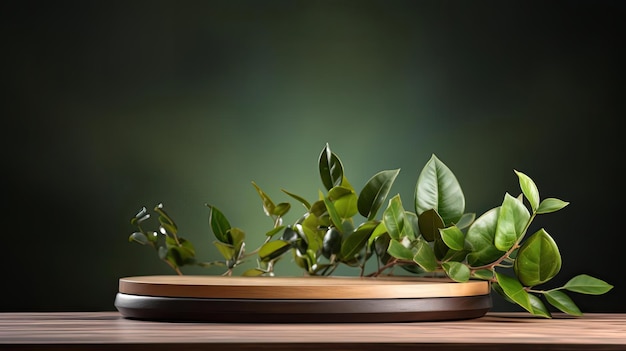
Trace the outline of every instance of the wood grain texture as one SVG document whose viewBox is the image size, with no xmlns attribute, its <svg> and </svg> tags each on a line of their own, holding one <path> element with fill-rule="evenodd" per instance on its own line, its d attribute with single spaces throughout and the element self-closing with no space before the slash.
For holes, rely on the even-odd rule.
<svg viewBox="0 0 626 351">
<path fill-rule="evenodd" d="M 81 312 L 77 313 L 0 313 L 0 350 L 173 350 L 182 351 L 215 350 L 372 350 L 505 350 L 509 351 L 528 350 L 626 350 L 626 314 L 589 314 L 576 319 L 556 314 L 554 319 L 540 319 L 521 313 L 489 313 L 481 318 L 461 321 L 401 323 L 307 324 L 237 324 L 215 323 L 170 323 L 139 321 L 126 319 L 116 312 Z"/>
<path fill-rule="evenodd" d="M 366 278 L 352 277 L 233 277 L 211 276 L 167 276 L 149 276 L 127 277 L 119 279 L 119 292 L 124 294 L 167 297 L 269 299 L 340 299 L 417 298 L 473 296 L 489 294 L 490 290 L 489 284 L 484 281 L 472 281 L 465 283 L 457 283 L 439 278 L 435 279 L 396 277 Z"/>
</svg>

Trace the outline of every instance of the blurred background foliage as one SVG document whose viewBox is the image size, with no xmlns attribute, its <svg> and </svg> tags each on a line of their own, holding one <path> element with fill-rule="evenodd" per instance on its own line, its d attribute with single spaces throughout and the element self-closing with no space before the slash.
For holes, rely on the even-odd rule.
<svg viewBox="0 0 626 351">
<path fill-rule="evenodd" d="M 433 152 L 453 170 L 465 191 L 467 210 L 482 213 L 500 204 L 505 192 L 520 193 L 514 168 L 534 178 L 542 197 L 557 197 L 572 203 L 565 210 L 537 221 L 557 240 L 563 257 L 562 282 L 577 274 L 586 272 L 616 285 L 603 297 L 573 296 L 584 312 L 625 312 L 620 220 L 624 195 L 622 169 L 623 136 L 618 124 L 626 108 L 624 36 L 626 7 L 621 1 L 274 1 L 9 1 L 2 4 L 3 79 L 6 91 L 3 101 L 3 278 L 0 311 L 37 311 L 112 310 L 119 277 L 174 273 L 149 250 L 128 242 L 130 219 L 142 206 L 152 208 L 161 201 L 179 226 L 181 235 L 195 242 L 198 258 L 218 258 L 209 229 L 206 202 L 219 207 L 233 225 L 245 230 L 250 241 L 261 243 L 272 223 L 264 214 L 252 180 L 277 202 L 292 201 L 280 188 L 314 199 L 322 186 L 317 171 L 317 157 L 327 141 L 342 160 L 349 180 L 358 190 L 378 170 L 402 168 L 389 195 L 400 194 L 409 204 L 419 172 Z M 278 262 L 277 274 L 302 274 L 288 262 Z M 218 274 L 220 270 L 186 269 L 185 274 Z M 494 310 L 513 307 L 496 300 Z M 337 274 L 356 274 L 348 269 Z"/>
</svg>

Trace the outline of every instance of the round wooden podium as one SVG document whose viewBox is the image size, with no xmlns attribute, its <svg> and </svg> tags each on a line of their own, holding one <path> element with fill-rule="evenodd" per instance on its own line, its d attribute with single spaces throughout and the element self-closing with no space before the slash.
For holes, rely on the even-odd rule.
<svg viewBox="0 0 626 351">
<path fill-rule="evenodd" d="M 481 317 L 491 308 L 490 287 L 487 281 L 473 281 L 458 283 L 443 279 L 429 279 L 408 277 L 243 277 L 204 276 L 138 276 L 119 279 L 119 291 L 115 299 L 115 306 L 124 318 L 135 319 L 178 322 L 294 323 L 400 322 L 466 319 Z"/>
</svg>

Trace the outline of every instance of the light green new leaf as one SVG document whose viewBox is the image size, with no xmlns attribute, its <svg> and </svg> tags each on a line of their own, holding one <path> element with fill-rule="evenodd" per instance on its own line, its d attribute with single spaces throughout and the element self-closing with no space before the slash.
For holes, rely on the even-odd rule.
<svg viewBox="0 0 626 351">
<path fill-rule="evenodd" d="M 281 240 L 276 240 L 265 243 L 259 250 L 258 255 L 262 262 L 268 262 L 273 260 L 277 258 L 286 252 L 291 248 L 291 243 Z"/>
<path fill-rule="evenodd" d="M 540 203 L 538 208 L 537 211 L 538 214 L 544 214 L 548 213 L 555 212 L 567 206 L 570 203 L 554 198 L 546 198 Z"/>
<path fill-rule="evenodd" d="M 427 241 L 432 242 L 437 240 L 440 238 L 440 234 L 439 229 L 446 227 L 443 220 L 439 214 L 434 209 L 430 209 L 425 211 L 418 215 L 418 222 L 419 230 L 422 235 Z"/>
<path fill-rule="evenodd" d="M 551 318 L 551 315 L 549 311 L 539 297 L 536 296 L 532 294 L 528 294 L 529 300 L 532 307 L 532 314 L 534 315 L 541 316 L 547 318 Z"/>
<path fill-rule="evenodd" d="M 234 258 L 235 254 L 235 249 L 233 245 L 229 244 L 219 241 L 214 241 L 213 243 L 217 248 L 220 253 L 226 260 L 230 260 Z"/>
<path fill-rule="evenodd" d="M 276 206 L 268 195 L 253 181 L 252 184 L 261 198 L 262 199 L 263 209 L 266 216 L 271 216 L 274 214 L 275 208 Z"/>
<path fill-rule="evenodd" d="M 470 270 L 465 264 L 458 262 L 450 261 L 452 262 L 444 262 L 441 267 L 443 268 L 448 277 L 458 282 L 465 282 L 469 280 L 470 276 Z"/>
<path fill-rule="evenodd" d="M 549 303 L 561 311 L 571 315 L 578 316 L 582 316 L 582 312 L 580 310 L 570 297 L 565 293 L 561 291 L 556 290 L 545 291 L 544 295 Z"/>
<path fill-rule="evenodd" d="M 344 175 L 343 166 L 340 160 L 337 155 L 330 151 L 330 147 L 327 143 L 325 147 L 321 152 L 319 160 L 319 171 L 322 182 L 326 189 L 329 190 L 336 186 L 341 185 L 343 180 Z"/>
<path fill-rule="evenodd" d="M 449 168 L 433 154 L 420 173 L 416 186 L 415 195 L 415 207 L 417 215 L 434 208 L 443 220 L 446 226 L 450 225 L 459 221 L 465 210 L 465 198 L 459 183 L 455 176 Z"/>
<path fill-rule="evenodd" d="M 413 225 L 406 216 L 406 213 L 403 207 L 400 196 L 398 194 L 389 200 L 389 204 L 383 214 L 383 222 L 392 239 L 401 240 L 405 237 L 414 238 Z"/>
<path fill-rule="evenodd" d="M 328 197 L 333 203 L 338 215 L 342 218 L 350 218 L 355 215 L 358 211 L 357 206 L 357 195 L 351 188 L 342 186 L 336 186 L 331 189 L 328 193 Z"/>
<path fill-rule="evenodd" d="M 209 224 L 213 232 L 215 237 L 221 242 L 230 244 L 227 232 L 231 229 L 231 225 L 221 211 L 214 206 L 206 204 L 206 206 L 210 209 L 209 214 Z"/>
<path fill-rule="evenodd" d="M 382 235 L 387 234 L 387 230 L 384 223 L 380 221 L 370 236 L 368 240 L 368 247 L 372 247 L 372 245 L 376 239 Z"/>
<path fill-rule="evenodd" d="M 242 273 L 242 276 L 252 277 L 253 276 L 261 276 L 267 272 L 257 268 L 250 268 Z"/>
<path fill-rule="evenodd" d="M 464 249 L 465 236 L 463 232 L 457 227 L 453 225 L 447 228 L 439 229 L 442 238 L 444 242 L 450 249 L 459 251 Z"/>
<path fill-rule="evenodd" d="M 277 234 L 282 231 L 285 227 L 286 226 L 282 225 L 277 227 L 269 231 L 265 234 L 266 236 L 271 237 Z"/>
<path fill-rule="evenodd" d="M 385 201 L 394 182 L 400 170 L 399 168 L 394 170 L 386 170 L 378 173 L 369 179 L 359 194 L 357 204 L 359 213 L 363 216 L 370 220 L 374 219 L 379 209 Z"/>
<path fill-rule="evenodd" d="M 533 310 L 530 300 L 529 295 L 518 280 L 516 278 L 503 274 L 496 272 L 496 276 L 498 283 L 502 290 L 509 298 L 532 314 Z"/>
<path fill-rule="evenodd" d="M 418 240 L 416 246 L 416 253 L 412 256 L 413 261 L 426 271 L 431 272 L 437 269 L 437 260 L 434 251 L 430 245 L 426 241 L 422 240 Z"/>
<path fill-rule="evenodd" d="M 523 173 L 516 170 L 515 171 L 519 179 L 520 187 L 524 195 L 529 202 L 533 212 L 536 211 L 539 205 L 540 198 L 538 189 L 535 183 L 530 177 Z"/>
<path fill-rule="evenodd" d="M 399 259 L 406 260 L 412 260 L 414 255 L 413 251 L 405 246 L 401 243 L 395 239 L 391 239 L 387 252 L 392 256 Z"/>
<path fill-rule="evenodd" d="M 274 208 L 272 214 L 273 215 L 280 217 L 284 216 L 290 209 L 291 205 L 292 204 L 285 202 L 284 202 L 277 204 Z"/>
<path fill-rule="evenodd" d="M 331 200 L 327 197 L 323 197 L 323 202 L 326 207 L 326 209 L 332 222 L 337 229 L 341 232 L 343 232 L 342 220 L 335 207 Z"/>
<path fill-rule="evenodd" d="M 499 212 L 494 241 L 494 244 L 497 249 L 501 251 L 506 251 L 510 249 L 524 233 L 527 224 L 530 218 L 530 214 L 528 210 L 520 200 L 507 193 L 506 194 Z"/>
<path fill-rule="evenodd" d="M 469 228 L 466 235 L 465 240 L 471 252 L 467 255 L 468 263 L 475 267 L 485 265 L 495 261 L 502 256 L 505 252 L 498 250 L 494 245 L 494 240 L 497 222 L 499 215 L 500 207 L 496 207 L 488 211 L 475 220 L 473 224 Z"/>
<path fill-rule="evenodd" d="M 514 268 L 516 274 L 521 283 L 530 287 L 538 285 L 546 282 L 553 278 L 560 270 L 562 262 L 560 253 L 556 243 L 553 239 L 544 229 L 540 229 L 526 240 L 519 250 L 515 261 Z"/>
<path fill-rule="evenodd" d="M 614 286 L 604 281 L 594 277 L 585 274 L 581 274 L 569 280 L 562 288 L 570 291 L 584 294 L 595 295 L 600 295 L 605 293 L 611 290 Z"/>
</svg>

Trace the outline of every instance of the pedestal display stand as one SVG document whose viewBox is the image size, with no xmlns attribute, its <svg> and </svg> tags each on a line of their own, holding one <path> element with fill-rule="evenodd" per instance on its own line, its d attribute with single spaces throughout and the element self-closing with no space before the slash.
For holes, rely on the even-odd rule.
<svg viewBox="0 0 626 351">
<path fill-rule="evenodd" d="M 121 278 L 114 305 L 125 318 L 177 322 L 291 323 L 342 323 L 434 321 L 480 318 L 491 308 L 490 285 L 484 281 L 473 281 L 458 283 L 439 278 L 431 279 L 403 277 L 236 277 L 212 276 L 140 276 Z"/>
</svg>

